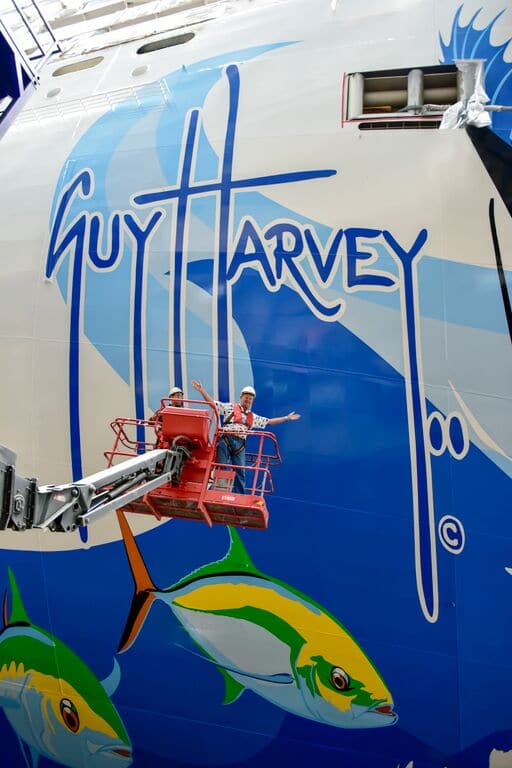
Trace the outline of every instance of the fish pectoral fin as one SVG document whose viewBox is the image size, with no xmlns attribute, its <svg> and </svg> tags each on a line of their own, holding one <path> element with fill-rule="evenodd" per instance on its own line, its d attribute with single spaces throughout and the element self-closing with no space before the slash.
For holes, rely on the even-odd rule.
<svg viewBox="0 0 512 768">
<path fill-rule="evenodd" d="M 31 745 L 29 748 L 32 764 L 32 768 L 38 768 L 39 761 L 40 757 L 40 755 Z"/>
<path fill-rule="evenodd" d="M 195 652 L 179 643 L 175 643 L 176 646 L 197 657 L 205 661 L 215 664 L 223 676 L 225 681 L 225 694 L 223 704 L 228 705 L 234 702 L 241 696 L 245 689 L 245 687 L 231 676 L 230 670 L 215 661 L 215 660 Z"/>
<path fill-rule="evenodd" d="M 228 668 L 220 664 L 216 664 L 223 676 L 225 681 L 225 694 L 223 704 L 228 705 L 239 699 L 246 689 L 246 688 L 240 681 L 236 680 L 232 677 L 231 673 L 261 681 L 273 683 L 280 685 L 292 684 L 293 680 L 292 676 L 287 674 L 279 674 L 266 676 L 264 675 L 256 675 L 242 672 L 233 668 Z"/>
<path fill-rule="evenodd" d="M 289 685 L 295 682 L 293 675 L 288 673 L 264 674 L 245 672 L 240 670 L 223 667 L 238 675 L 252 679 L 277 685 Z"/>
<path fill-rule="evenodd" d="M 118 663 L 116 659 L 114 659 L 114 663 L 112 671 L 108 677 L 101 681 L 101 684 L 109 697 L 111 697 L 116 691 L 119 685 L 121 678 L 121 671 Z"/>
<path fill-rule="evenodd" d="M 289 673 L 281 673 L 269 674 L 248 672 L 235 667 L 229 666 L 221 662 L 207 656 L 197 653 L 178 643 L 175 643 L 176 646 L 181 648 L 187 652 L 217 666 L 220 671 L 252 679 L 279 685 L 289 685 L 295 682 L 293 675 Z"/>
<path fill-rule="evenodd" d="M 18 736 L 18 740 L 21 752 L 27 768 L 37 768 L 39 761 L 40 754 L 31 746 L 27 744 Z"/>
</svg>

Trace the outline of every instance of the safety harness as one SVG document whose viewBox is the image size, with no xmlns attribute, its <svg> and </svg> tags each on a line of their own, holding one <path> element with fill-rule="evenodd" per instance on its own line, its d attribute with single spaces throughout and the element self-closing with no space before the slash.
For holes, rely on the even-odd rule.
<svg viewBox="0 0 512 768">
<path fill-rule="evenodd" d="M 245 415 L 245 425 L 249 431 L 252 427 L 254 419 L 252 411 L 244 412 L 239 404 L 233 404 L 233 412 L 224 420 L 224 427 L 230 423 L 239 424 L 244 424 L 244 420 L 243 418 Z M 222 436 L 227 446 L 231 456 L 235 456 L 244 451 L 245 447 L 245 434 L 241 433 L 233 432 L 231 436 L 225 434 Z M 239 447 L 235 449 L 229 438 L 236 438 L 241 441 Z"/>
</svg>

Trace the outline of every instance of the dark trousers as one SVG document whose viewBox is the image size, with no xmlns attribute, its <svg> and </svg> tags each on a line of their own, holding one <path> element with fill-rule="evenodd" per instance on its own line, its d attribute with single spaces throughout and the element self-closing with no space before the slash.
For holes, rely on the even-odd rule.
<svg viewBox="0 0 512 768">
<path fill-rule="evenodd" d="M 220 464 L 230 464 L 235 467 L 244 467 L 245 463 L 245 439 L 234 435 L 225 435 L 220 437 L 217 443 L 216 456 L 216 461 Z M 239 468 L 236 473 L 232 491 L 235 493 L 245 494 L 245 469 Z"/>
</svg>

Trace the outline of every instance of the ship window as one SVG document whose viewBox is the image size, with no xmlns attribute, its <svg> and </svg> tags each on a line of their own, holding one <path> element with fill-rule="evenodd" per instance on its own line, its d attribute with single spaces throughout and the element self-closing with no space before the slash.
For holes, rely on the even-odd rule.
<svg viewBox="0 0 512 768">
<path fill-rule="evenodd" d="M 103 60 L 104 56 L 98 56 L 93 58 L 79 61 L 65 65 L 55 70 L 52 74 L 55 78 L 56 77 L 80 71 L 94 67 L 100 64 Z"/>
<path fill-rule="evenodd" d="M 460 98 L 461 80 L 456 65 L 443 65 L 435 67 L 420 67 L 412 69 L 379 71 L 349 74 L 346 79 L 346 103 L 344 107 L 347 120 L 359 120 L 378 117 L 384 120 L 391 115 L 418 117 L 431 116 L 442 113 L 447 106 L 456 103 Z"/>
<path fill-rule="evenodd" d="M 137 54 L 144 54 L 183 44 L 188 42 L 194 38 L 196 34 L 190 32 L 172 37 L 162 39 L 148 43 L 142 46 L 137 50 Z"/>
</svg>

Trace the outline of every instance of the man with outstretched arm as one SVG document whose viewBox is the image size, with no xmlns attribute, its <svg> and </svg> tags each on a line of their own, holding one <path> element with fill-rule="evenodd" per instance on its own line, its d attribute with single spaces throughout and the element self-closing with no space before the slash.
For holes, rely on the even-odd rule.
<svg viewBox="0 0 512 768">
<path fill-rule="evenodd" d="M 247 385 L 241 390 L 239 403 L 223 403 L 214 400 L 204 388 L 200 381 L 194 380 L 191 385 L 200 393 L 204 400 L 211 404 L 223 418 L 223 433 L 217 442 L 216 461 L 220 464 L 230 464 L 237 467 L 233 489 L 234 493 L 245 493 L 245 445 L 247 434 L 251 428 L 263 430 L 268 425 L 274 425 L 289 421 L 294 421 L 300 419 L 300 414 L 293 412 L 281 417 L 266 418 L 253 413 L 251 409 L 256 393 L 253 387 Z"/>
</svg>

